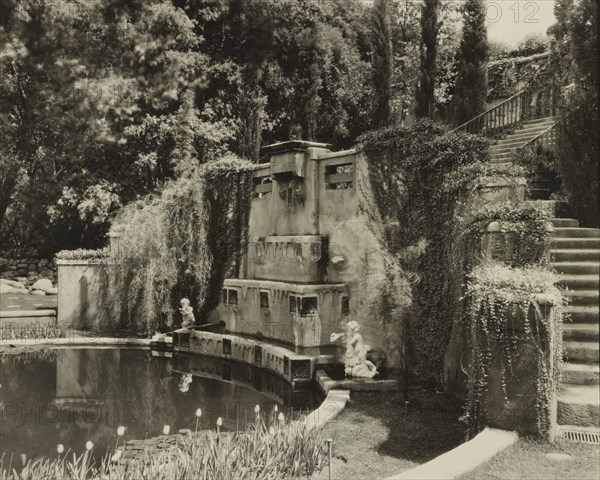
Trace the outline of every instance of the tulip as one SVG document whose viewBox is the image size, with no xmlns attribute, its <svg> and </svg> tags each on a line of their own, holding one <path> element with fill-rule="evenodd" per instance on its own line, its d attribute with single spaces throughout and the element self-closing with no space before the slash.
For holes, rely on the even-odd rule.
<svg viewBox="0 0 600 480">
<path fill-rule="evenodd" d="M 88 450 L 88 451 L 92 449 L 94 445 L 93 442 L 89 441 L 87 441 L 86 444 L 86 450 Z"/>
<path fill-rule="evenodd" d="M 277 413 L 278 411 L 278 407 L 276 404 L 274 407 L 274 412 Z"/>
<path fill-rule="evenodd" d="M 279 413 L 278 418 L 279 421 L 282 422 L 284 421 L 284 417 L 283 413 Z"/>
<path fill-rule="evenodd" d="M 221 417 L 219 417 L 217 421 L 217 425 L 218 427 L 222 426 L 223 422 Z"/>
<path fill-rule="evenodd" d="M 269 429 L 269 434 L 273 436 L 274 434 L 275 436 L 275 430 L 273 426 L 270 426 Z"/>
<path fill-rule="evenodd" d="M 57 447 L 57 452 L 58 454 L 62 454 L 64 451 L 64 446 L 62 444 L 58 444 Z"/>
<path fill-rule="evenodd" d="M 196 411 L 196 421 L 195 430 L 196 434 L 198 430 L 198 426 L 200 418 L 202 414 L 202 411 L 199 407 Z M 191 433 L 190 434 L 191 436 Z"/>
<path fill-rule="evenodd" d="M 168 425 L 164 425 L 163 430 L 163 434 L 165 435 L 169 435 L 170 431 L 170 426 Z"/>
<path fill-rule="evenodd" d="M 124 435 L 126 428 L 125 426 L 119 426 L 117 430 L 117 434 L 120 438 L 121 437 Z"/>
<path fill-rule="evenodd" d="M 111 458 L 111 462 L 116 462 L 121 458 L 122 454 L 122 450 L 117 450 L 113 455 Z"/>
<path fill-rule="evenodd" d="M 256 405 L 254 410 L 257 415 L 260 411 L 260 409 L 259 405 Z"/>
</svg>

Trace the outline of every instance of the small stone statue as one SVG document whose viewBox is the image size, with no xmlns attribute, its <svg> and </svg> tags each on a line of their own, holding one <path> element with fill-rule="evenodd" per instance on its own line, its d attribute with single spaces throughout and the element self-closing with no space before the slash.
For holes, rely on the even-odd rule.
<svg viewBox="0 0 600 480">
<path fill-rule="evenodd" d="M 181 328 L 190 329 L 195 326 L 195 319 L 193 309 L 190 305 L 189 299 L 183 298 L 180 302 L 181 308 L 180 306 L 179 310 L 182 316 L 182 323 Z"/>
<path fill-rule="evenodd" d="M 342 339 L 346 341 L 345 364 L 345 370 L 346 376 L 351 377 L 373 378 L 378 373 L 374 364 L 366 358 L 369 346 L 364 344 L 363 337 L 359 332 L 360 328 L 358 322 L 354 321 L 349 321 L 346 325 L 346 333 L 342 334 L 332 333 L 329 339 L 333 342 Z"/>
<path fill-rule="evenodd" d="M 193 379 L 191 374 L 182 374 L 182 375 L 179 382 L 179 389 L 182 393 L 186 393 L 188 392 Z"/>
</svg>

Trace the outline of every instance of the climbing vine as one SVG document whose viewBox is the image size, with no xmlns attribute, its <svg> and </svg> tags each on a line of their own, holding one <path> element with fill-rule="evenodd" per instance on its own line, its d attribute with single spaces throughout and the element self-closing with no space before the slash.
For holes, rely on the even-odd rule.
<svg viewBox="0 0 600 480">
<path fill-rule="evenodd" d="M 453 320 L 459 312 L 462 280 L 462 244 L 458 241 L 461 228 L 461 220 L 456 213 L 462 194 L 461 170 L 467 166 L 489 163 L 488 144 L 485 139 L 461 133 L 446 133 L 438 126 L 428 121 L 420 121 L 410 127 L 392 127 L 370 132 L 359 139 L 369 160 L 369 178 L 378 215 L 383 222 L 383 242 L 385 250 L 394 257 L 411 282 L 414 313 L 408 325 L 408 346 L 410 370 L 422 380 L 439 383 Z M 453 174 L 455 185 L 445 183 Z"/>
<path fill-rule="evenodd" d="M 515 268 L 495 263 L 476 267 L 471 273 L 467 282 L 468 307 L 464 318 L 468 329 L 470 359 L 468 367 L 468 394 L 465 417 L 472 435 L 478 431 L 485 408 L 484 398 L 488 390 L 491 375 L 498 374 L 492 368 L 495 358 L 500 364 L 500 379 L 504 401 L 508 402 L 507 382 L 514 375 L 513 368 L 520 344 L 526 343 L 532 347 L 537 361 L 535 367 L 537 427 L 540 433 L 547 436 L 551 423 L 550 411 L 552 399 L 557 389 L 563 356 L 561 328 L 564 317 L 564 300 L 560 292 L 554 285 L 557 279 L 555 274 L 541 267 Z"/>
<path fill-rule="evenodd" d="M 124 330 L 131 334 L 149 334 L 172 327 L 174 319 L 174 307 L 180 298 L 187 297 L 192 301 L 197 320 L 201 320 L 216 305 L 223 280 L 228 273 L 236 272 L 246 242 L 251 198 L 252 172 L 255 167 L 248 162 L 233 157 L 229 157 L 203 165 L 193 172 L 167 184 L 159 196 L 149 196 L 125 207 L 118 218 L 114 230 L 119 232 L 118 240 L 109 251 L 106 266 L 105 288 L 101 289 L 100 301 L 101 324 L 104 329 Z"/>
<path fill-rule="evenodd" d="M 476 210 L 466 225 L 466 238 L 471 250 L 478 248 L 481 244 L 481 237 L 492 221 L 497 223 L 501 233 L 505 235 L 510 233 L 514 234 L 515 244 L 510 258 L 502 259 L 511 266 L 518 267 L 535 264 L 544 264 L 547 260 L 546 252 L 548 251 L 551 233 L 548 227 L 550 219 L 550 214 L 548 210 L 533 203 L 523 203 L 506 202 L 487 206 Z"/>
</svg>

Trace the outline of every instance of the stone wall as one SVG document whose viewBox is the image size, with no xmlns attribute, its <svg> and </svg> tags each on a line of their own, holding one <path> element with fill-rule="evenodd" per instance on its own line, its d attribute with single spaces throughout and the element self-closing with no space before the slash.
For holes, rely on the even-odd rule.
<svg viewBox="0 0 600 480">
<path fill-rule="evenodd" d="M 10 258 L 0 256 L 0 278 L 17 281 L 28 287 L 32 285 L 38 280 L 42 278 L 51 280 L 54 286 L 57 282 L 57 269 L 55 261 L 43 258 L 34 257 L 20 258 Z"/>
</svg>

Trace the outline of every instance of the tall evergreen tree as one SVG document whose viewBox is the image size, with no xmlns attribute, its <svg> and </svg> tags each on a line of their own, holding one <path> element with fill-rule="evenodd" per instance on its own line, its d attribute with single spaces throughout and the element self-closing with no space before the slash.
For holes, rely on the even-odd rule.
<svg viewBox="0 0 600 480">
<path fill-rule="evenodd" d="M 458 74 L 455 87 L 454 98 L 454 121 L 456 125 L 460 125 L 483 112 L 486 106 L 487 90 L 487 64 L 489 57 L 489 45 L 487 39 L 487 31 L 485 23 L 486 9 L 483 0 L 466 0 L 463 9 L 463 25 L 462 38 L 458 55 Z"/>
<path fill-rule="evenodd" d="M 389 13 L 389 0 L 375 0 L 371 17 L 372 57 L 374 96 L 374 102 L 372 114 L 372 128 L 379 128 L 389 125 L 391 118 L 391 102 L 392 64 L 393 60 L 392 47 L 392 40 Z"/>
<path fill-rule="evenodd" d="M 418 118 L 428 117 L 432 119 L 434 112 L 435 100 L 434 93 L 437 63 L 436 65 L 438 42 L 438 35 L 441 25 L 438 19 L 441 4 L 441 0 L 424 0 L 421 10 L 421 29 L 422 35 L 420 61 L 421 67 L 421 73 L 420 82 L 417 89 L 416 107 L 415 112 Z"/>
</svg>

